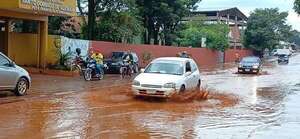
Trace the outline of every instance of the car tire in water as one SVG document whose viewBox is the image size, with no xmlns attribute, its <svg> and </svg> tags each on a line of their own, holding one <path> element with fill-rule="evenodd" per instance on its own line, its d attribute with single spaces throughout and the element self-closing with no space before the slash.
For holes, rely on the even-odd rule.
<svg viewBox="0 0 300 139">
<path fill-rule="evenodd" d="M 199 90 L 201 87 L 201 80 L 199 80 L 196 88 L 197 89 Z"/>
<path fill-rule="evenodd" d="M 260 67 L 258 71 L 256 74 L 259 75 L 262 71 L 262 69 Z"/>
<path fill-rule="evenodd" d="M 126 74 L 126 70 L 125 72 L 126 68 L 125 67 L 121 67 L 120 70 L 120 74 L 122 78 L 124 78 Z"/>
<path fill-rule="evenodd" d="M 19 96 L 23 96 L 27 94 L 27 91 L 29 87 L 29 83 L 27 79 L 25 78 L 20 78 L 18 82 L 14 91 L 15 95 Z"/>
<path fill-rule="evenodd" d="M 186 90 L 185 85 L 182 85 L 180 88 L 179 93 L 184 93 Z"/>
<path fill-rule="evenodd" d="M 100 76 L 99 79 L 99 80 L 103 80 L 104 78 L 104 71 L 102 70 L 99 76 Z"/>
<path fill-rule="evenodd" d="M 86 69 L 84 73 L 84 79 L 87 81 L 91 81 L 92 79 L 92 70 L 90 69 Z"/>
</svg>

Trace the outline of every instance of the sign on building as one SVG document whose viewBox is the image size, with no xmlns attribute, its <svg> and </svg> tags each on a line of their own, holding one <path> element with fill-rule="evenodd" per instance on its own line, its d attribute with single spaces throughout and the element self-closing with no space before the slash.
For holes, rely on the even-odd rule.
<svg viewBox="0 0 300 139">
<path fill-rule="evenodd" d="M 21 5 L 20 7 L 25 9 L 32 10 L 38 12 L 44 12 L 50 14 L 70 15 L 71 15 L 77 12 L 76 11 L 75 7 L 73 3 L 67 3 L 72 1 L 58 0 L 21 0 Z"/>
</svg>

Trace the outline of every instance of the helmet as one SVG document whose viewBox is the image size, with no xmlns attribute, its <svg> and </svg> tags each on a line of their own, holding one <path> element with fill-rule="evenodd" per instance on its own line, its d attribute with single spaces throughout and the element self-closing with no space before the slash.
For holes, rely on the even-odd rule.
<svg viewBox="0 0 300 139">
<path fill-rule="evenodd" d="M 80 48 L 76 48 L 76 50 L 75 50 L 78 55 L 82 54 L 81 53 L 81 49 Z"/>
</svg>

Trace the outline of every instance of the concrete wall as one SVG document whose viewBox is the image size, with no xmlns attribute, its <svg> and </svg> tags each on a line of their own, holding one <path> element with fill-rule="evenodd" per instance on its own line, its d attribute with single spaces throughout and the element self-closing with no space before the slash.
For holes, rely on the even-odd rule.
<svg viewBox="0 0 300 139">
<path fill-rule="evenodd" d="M 38 54 L 39 46 L 38 48 L 39 40 L 38 36 L 37 34 L 23 33 L 17 33 L 14 32 L 10 33 L 10 46 L 8 49 L 8 57 L 9 57 L 19 65 L 25 66 L 36 67 L 38 63 Z M 50 35 L 48 37 L 48 43 L 46 51 L 46 64 L 54 64 L 58 61 L 57 51 L 54 45 L 55 40 L 61 41 L 60 40 L 60 36 L 56 36 Z M 0 46 L 2 43 L 2 33 L 0 33 Z"/>
<path fill-rule="evenodd" d="M 239 54 L 240 58 L 247 56 L 253 55 L 252 51 L 246 50 L 245 50 L 230 49 L 226 51 L 225 54 L 225 62 L 234 62 L 236 59 L 236 54 Z"/>
<path fill-rule="evenodd" d="M 52 35 L 48 35 L 48 42 L 46 56 L 47 54 L 46 61 L 46 65 L 52 65 L 56 64 L 58 60 L 58 56 L 57 52 L 58 52 L 57 48 L 55 47 L 55 43 L 60 43 L 61 41 L 61 40 L 60 36 Z"/>
<path fill-rule="evenodd" d="M 214 51 L 206 48 L 194 48 L 176 47 L 166 46 L 144 45 L 128 45 L 116 43 L 106 42 L 97 41 L 93 41 L 90 46 L 91 46 L 90 50 L 100 52 L 106 57 L 110 57 L 111 56 L 111 52 L 116 51 L 125 51 L 129 50 L 138 54 L 140 61 L 140 65 L 144 66 L 148 63 L 143 63 L 143 62 L 142 58 L 144 53 L 148 52 L 152 54 L 152 58 L 163 57 L 173 57 L 177 55 L 179 53 L 183 51 L 187 51 L 193 58 L 197 63 L 200 66 L 210 66 L 215 65 L 220 63 L 220 59 L 219 58 L 220 54 L 218 51 Z M 242 56 L 252 55 L 251 51 L 247 50 L 227 50 L 225 53 L 225 62 L 231 62 L 235 61 L 235 54 L 238 53 Z"/>
<path fill-rule="evenodd" d="M 167 46 L 145 45 L 128 45 L 117 43 L 97 41 L 90 41 L 89 49 L 93 51 L 101 52 L 106 58 L 111 57 L 111 53 L 115 51 L 125 51 L 129 50 L 137 53 L 139 57 L 141 66 L 147 65 L 149 61 L 144 61 L 143 56 L 147 53 L 151 54 L 152 59 L 159 57 L 172 57 L 177 56 L 177 54 L 181 52 L 186 51 L 195 59 L 199 66 L 214 66 L 220 63 L 220 52 L 211 50 L 206 48 L 193 48 L 177 47 Z M 37 34 L 15 33 L 10 34 L 11 43 L 8 56 L 18 64 L 25 66 L 36 66 L 38 62 L 38 49 L 39 40 Z M 46 52 L 45 60 L 46 65 L 51 65 L 55 64 L 58 60 L 57 50 L 55 46 L 55 42 L 61 45 L 63 45 L 62 41 L 60 36 L 48 35 L 48 46 Z M 242 57 L 252 55 L 252 52 L 248 50 L 240 50 L 230 49 L 225 52 L 225 62 L 234 62 L 236 57 L 236 52 Z M 77 41 L 82 41 L 81 39 Z"/>
</svg>

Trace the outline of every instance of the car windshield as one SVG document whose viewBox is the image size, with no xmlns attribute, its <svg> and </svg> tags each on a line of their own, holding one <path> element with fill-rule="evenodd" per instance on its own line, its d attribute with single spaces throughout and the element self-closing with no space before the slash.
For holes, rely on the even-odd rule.
<svg viewBox="0 0 300 139">
<path fill-rule="evenodd" d="M 112 59 L 121 59 L 123 57 L 124 53 L 122 52 L 113 52 L 112 55 Z"/>
<path fill-rule="evenodd" d="M 277 57 L 282 58 L 288 58 L 288 55 L 280 55 Z"/>
<path fill-rule="evenodd" d="M 248 57 L 247 58 L 243 58 L 241 62 L 244 63 L 258 63 L 259 62 L 258 58 Z"/>
<path fill-rule="evenodd" d="M 155 63 L 152 63 L 146 68 L 145 73 L 154 73 L 167 74 L 178 75 L 182 75 L 183 73 L 183 65 L 181 63 L 177 62 L 178 63 L 174 62 L 170 63 L 171 62 L 159 62 Z"/>
</svg>

